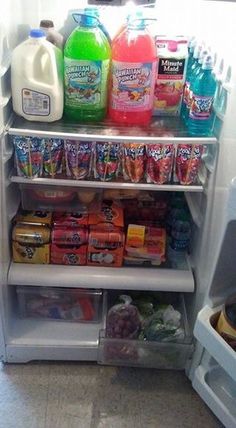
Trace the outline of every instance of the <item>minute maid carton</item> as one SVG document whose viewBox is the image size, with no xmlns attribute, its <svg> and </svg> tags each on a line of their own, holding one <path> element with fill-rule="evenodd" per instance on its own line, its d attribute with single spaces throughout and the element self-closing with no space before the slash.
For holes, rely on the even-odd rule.
<svg viewBox="0 0 236 428">
<path fill-rule="evenodd" d="M 157 67 L 157 71 L 154 95 L 154 115 L 169 116 L 176 116 L 180 114 L 187 65 L 188 55 L 188 50 L 187 48 L 188 44 L 187 39 L 183 37 L 169 38 L 165 36 L 157 36 L 156 39 L 157 54 L 158 58 Z"/>
</svg>

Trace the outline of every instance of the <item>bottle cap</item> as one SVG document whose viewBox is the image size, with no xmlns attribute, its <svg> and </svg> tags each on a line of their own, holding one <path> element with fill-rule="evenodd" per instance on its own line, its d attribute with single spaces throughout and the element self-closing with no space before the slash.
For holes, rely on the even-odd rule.
<svg viewBox="0 0 236 428">
<path fill-rule="evenodd" d="M 218 81 L 222 81 L 223 79 L 224 62 L 224 61 L 223 57 L 217 65 L 214 59 L 214 68 L 213 72 L 216 80 Z"/>
<path fill-rule="evenodd" d="M 204 57 L 208 54 L 209 54 L 208 50 L 204 49 L 202 49 L 200 53 L 199 59 L 198 60 L 199 64 L 203 64 Z"/>
<path fill-rule="evenodd" d="M 212 70 L 214 65 L 214 61 L 212 56 L 210 55 L 206 55 L 203 60 L 202 69 L 205 70 Z"/>
<path fill-rule="evenodd" d="M 30 37 L 35 38 L 39 38 L 46 37 L 45 32 L 39 29 L 32 29 L 29 34 Z"/>
<path fill-rule="evenodd" d="M 192 37 L 189 43 L 189 48 L 190 52 L 193 52 L 195 47 L 196 47 L 197 43 L 197 39 L 194 37 Z"/>
<path fill-rule="evenodd" d="M 196 47 L 195 45 L 193 57 L 194 59 L 198 59 L 200 55 L 202 49 L 202 45 L 197 45 Z"/>
<path fill-rule="evenodd" d="M 41 20 L 40 23 L 40 27 L 47 28 L 54 28 L 54 24 L 53 21 L 49 20 Z"/>
<path fill-rule="evenodd" d="M 93 14 L 90 15 L 86 14 L 81 14 L 81 25 L 88 27 L 97 27 L 99 23 L 98 17 Z"/>
<path fill-rule="evenodd" d="M 168 44 L 168 50 L 171 52 L 176 52 L 178 49 L 178 42 L 173 40 L 171 41 L 169 41 Z"/>
<path fill-rule="evenodd" d="M 84 10 L 85 15 L 92 16 L 99 18 L 99 11 L 97 7 L 86 7 Z"/>
</svg>

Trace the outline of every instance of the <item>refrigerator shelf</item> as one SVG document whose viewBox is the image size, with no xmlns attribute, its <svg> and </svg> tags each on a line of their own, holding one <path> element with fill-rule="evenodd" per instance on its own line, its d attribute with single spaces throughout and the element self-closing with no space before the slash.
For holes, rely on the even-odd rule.
<svg viewBox="0 0 236 428">
<path fill-rule="evenodd" d="M 111 268 L 84 266 L 46 265 L 11 263 L 8 278 L 8 284 L 13 285 L 25 285 L 65 287 L 77 287 L 110 289 L 133 290 L 167 291 L 174 292 L 194 292 L 194 277 L 187 259 L 184 264 L 180 264 L 182 269 L 172 268 L 143 268 L 131 267 Z"/>
<path fill-rule="evenodd" d="M 208 307 L 210 306 L 205 306 L 199 313 L 197 319 L 194 330 L 194 335 L 202 345 L 209 353 L 218 363 L 229 375 L 236 382 L 236 353 L 218 333 L 213 326 L 216 322 L 218 318 L 221 307 L 213 308 Z"/>
<path fill-rule="evenodd" d="M 137 183 L 117 181 L 113 181 L 107 182 L 91 180 L 77 180 L 61 178 L 29 178 L 12 175 L 11 178 L 11 182 L 21 184 L 36 185 L 45 186 L 45 185 L 65 187 L 88 188 L 111 189 L 132 189 L 154 191 L 162 191 L 195 192 L 203 192 L 204 189 L 202 184 L 191 185 L 169 184 L 163 184 L 161 185 L 149 183 Z"/>
<path fill-rule="evenodd" d="M 121 143 L 126 142 L 161 143 L 159 144 L 173 143 L 204 144 L 202 145 L 214 144 L 218 141 L 213 135 L 208 137 L 195 137 L 189 136 L 186 128 L 180 118 L 170 117 L 172 118 L 153 118 L 151 124 L 145 127 L 133 126 L 126 126 L 115 124 L 108 120 L 98 124 L 75 124 L 62 120 L 52 123 L 30 122 L 16 115 L 14 120 L 7 132 L 11 135 L 32 136 L 48 138 L 58 138 L 71 139 L 83 141 L 105 141 Z"/>
</svg>

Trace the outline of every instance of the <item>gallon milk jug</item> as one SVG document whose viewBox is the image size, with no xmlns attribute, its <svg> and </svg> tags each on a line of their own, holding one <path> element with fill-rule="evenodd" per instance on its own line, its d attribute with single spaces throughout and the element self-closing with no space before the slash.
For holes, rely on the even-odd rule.
<svg viewBox="0 0 236 428">
<path fill-rule="evenodd" d="M 62 52 L 48 41 L 46 41 L 45 34 L 40 30 L 31 30 L 29 38 L 14 49 L 12 57 L 11 78 L 13 109 L 18 115 L 22 116 L 26 119 L 33 121 L 51 122 L 61 119 L 63 112 L 63 61 Z"/>
</svg>

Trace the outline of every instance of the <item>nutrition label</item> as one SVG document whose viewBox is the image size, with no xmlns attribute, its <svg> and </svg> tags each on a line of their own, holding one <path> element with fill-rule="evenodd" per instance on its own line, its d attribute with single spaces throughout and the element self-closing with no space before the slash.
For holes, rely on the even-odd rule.
<svg viewBox="0 0 236 428">
<path fill-rule="evenodd" d="M 22 88 L 22 104 L 23 112 L 28 115 L 48 116 L 50 113 L 50 97 L 47 95 L 39 92 L 24 88 L 23 90 Z"/>
</svg>

